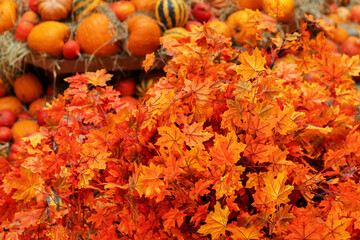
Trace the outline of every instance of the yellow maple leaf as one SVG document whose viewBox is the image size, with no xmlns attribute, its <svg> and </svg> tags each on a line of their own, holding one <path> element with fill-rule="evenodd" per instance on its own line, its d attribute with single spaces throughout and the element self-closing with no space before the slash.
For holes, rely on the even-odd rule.
<svg viewBox="0 0 360 240">
<path fill-rule="evenodd" d="M 161 193 L 161 187 L 165 186 L 165 185 L 162 178 L 163 178 L 163 168 L 159 166 L 158 166 L 151 162 L 149 166 L 142 166 L 141 173 L 138 179 L 138 183 L 136 188 L 139 188 L 140 192 L 142 192 L 147 196 L 148 196 Z"/>
<path fill-rule="evenodd" d="M 262 56 L 261 55 L 261 51 L 257 48 L 256 47 L 253 51 L 252 55 L 249 54 L 248 51 L 241 53 L 239 57 L 239 61 L 242 63 L 239 65 L 235 66 L 234 70 L 239 74 L 243 76 L 246 80 L 252 79 L 252 78 L 256 77 L 257 73 L 261 71 L 265 70 L 266 58 Z"/>
<path fill-rule="evenodd" d="M 42 134 L 38 132 L 39 133 L 36 133 L 28 137 L 24 137 L 23 140 L 25 141 L 29 140 L 31 145 L 35 148 L 36 147 L 38 147 L 36 146 L 42 142 L 40 141 L 46 137 L 42 135 Z"/>
<path fill-rule="evenodd" d="M 265 178 L 264 179 L 265 184 L 265 188 L 262 189 L 264 193 L 268 198 L 268 200 L 273 201 L 275 201 L 278 207 L 279 205 L 283 203 L 285 204 L 289 201 L 288 196 L 292 191 L 295 187 L 290 185 L 285 185 L 287 171 L 283 171 L 276 174 L 276 178 L 275 179 L 275 175 L 272 171 L 267 173 Z"/>
<path fill-rule="evenodd" d="M 220 236 L 225 234 L 225 230 L 227 229 L 228 215 L 229 217 L 230 211 L 229 209 L 226 205 L 225 209 L 221 209 L 221 205 L 218 201 L 214 207 L 214 211 L 209 213 L 206 218 L 205 220 L 206 224 L 202 225 L 198 231 L 199 233 L 204 235 L 205 236 L 211 233 L 212 239 L 218 239 Z"/>
</svg>

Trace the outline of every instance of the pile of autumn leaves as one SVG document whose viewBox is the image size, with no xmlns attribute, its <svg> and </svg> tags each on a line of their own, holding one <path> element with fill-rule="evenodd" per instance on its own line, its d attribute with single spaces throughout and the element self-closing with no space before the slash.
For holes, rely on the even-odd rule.
<svg viewBox="0 0 360 240">
<path fill-rule="evenodd" d="M 360 220 L 359 154 L 360 130 L 359 121 L 355 120 L 357 107 L 360 103 L 360 93 L 355 90 L 351 76 L 360 74 L 359 57 L 352 58 L 334 54 L 322 32 L 314 36 L 304 23 L 300 32 L 274 38 L 272 52 L 254 48 L 242 52 L 231 48 L 231 43 L 206 26 L 200 28 L 194 27 L 187 39 L 162 38 L 162 46 L 172 58 L 165 68 L 167 76 L 159 80 L 136 108 L 121 100 L 115 90 L 105 83 L 112 77 L 103 70 L 67 78 L 71 86 L 48 107 L 49 118 L 38 134 L 28 137 L 16 163 L 9 163 L 1 158 L 0 220 L 1 236 L 10 239 L 46 238 L 51 239 L 195 239 L 203 237 L 214 239 L 359 239 Z M 144 65 L 147 70 L 151 65 L 155 55 L 148 55 Z"/>
</svg>

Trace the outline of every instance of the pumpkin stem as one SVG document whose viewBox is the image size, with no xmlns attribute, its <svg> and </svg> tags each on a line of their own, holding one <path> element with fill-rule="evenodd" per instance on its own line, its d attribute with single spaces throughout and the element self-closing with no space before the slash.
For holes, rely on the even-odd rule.
<svg viewBox="0 0 360 240">
<path fill-rule="evenodd" d="M 232 27 L 236 32 L 240 32 L 241 30 L 241 28 L 239 27 Z"/>
</svg>

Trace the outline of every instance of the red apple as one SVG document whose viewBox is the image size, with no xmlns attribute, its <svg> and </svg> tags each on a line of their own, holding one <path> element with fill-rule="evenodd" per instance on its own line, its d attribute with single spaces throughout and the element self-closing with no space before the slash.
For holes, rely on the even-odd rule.
<svg viewBox="0 0 360 240">
<path fill-rule="evenodd" d="M 37 113 L 37 121 L 40 126 L 42 126 L 46 124 L 45 119 L 46 117 L 47 119 L 48 113 L 46 111 L 41 108 L 40 108 Z"/>
<path fill-rule="evenodd" d="M 4 110 L 0 110 L 0 126 L 12 127 L 16 120 L 16 116 L 14 112 L 10 110 L 6 109 L 2 109 Z"/>
<path fill-rule="evenodd" d="M 10 141 L 12 137 L 12 133 L 10 128 L 8 127 L 0 127 L 0 142 L 6 142 Z"/>
<path fill-rule="evenodd" d="M 20 120 L 28 119 L 32 119 L 32 115 L 28 112 L 25 110 L 23 110 L 17 117 L 18 122 Z"/>
<path fill-rule="evenodd" d="M 63 56 L 67 59 L 74 59 L 78 57 L 80 53 L 81 49 L 79 43 L 74 40 L 69 39 L 64 45 L 62 50 L 63 52 Z"/>
<path fill-rule="evenodd" d="M 192 25 L 199 27 L 203 24 L 202 23 L 198 21 L 189 20 L 186 25 L 185 28 L 186 29 L 189 31 L 191 31 L 191 26 L 194 26 Z"/>
<path fill-rule="evenodd" d="M 38 13 L 38 0 L 27 0 L 27 3 L 30 9 L 36 13 Z"/>
<path fill-rule="evenodd" d="M 115 89 L 121 93 L 121 96 L 130 96 L 135 94 L 136 90 L 136 83 L 134 79 L 130 78 L 122 80 L 116 85 Z"/>
<path fill-rule="evenodd" d="M 6 90 L 3 84 L 1 82 L 0 85 L 0 97 L 2 97 L 6 95 Z"/>
<path fill-rule="evenodd" d="M 209 20 L 212 16 L 211 12 L 211 9 L 209 5 L 205 3 L 197 3 L 191 11 L 192 16 L 198 21 L 201 22 L 205 22 Z"/>
</svg>

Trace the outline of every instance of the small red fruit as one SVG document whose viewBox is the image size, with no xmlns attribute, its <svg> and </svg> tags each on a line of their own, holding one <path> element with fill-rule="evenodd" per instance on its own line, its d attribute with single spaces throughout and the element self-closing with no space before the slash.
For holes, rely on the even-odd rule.
<svg viewBox="0 0 360 240">
<path fill-rule="evenodd" d="M 30 9 L 36 13 L 38 13 L 38 0 L 27 0 L 28 5 Z"/>
<path fill-rule="evenodd" d="M 356 5 L 351 8 L 350 13 L 350 19 L 354 21 L 355 21 L 360 24 L 360 4 L 358 5 Z"/>
<path fill-rule="evenodd" d="M 351 57 L 360 54 L 360 39 L 357 37 L 352 36 L 350 37 L 341 43 L 341 52 Z"/>
<path fill-rule="evenodd" d="M 210 6 L 208 4 L 204 3 L 197 3 L 191 11 L 192 16 L 198 21 L 202 22 L 206 22 L 207 21 L 212 17 L 211 10 Z"/>
<path fill-rule="evenodd" d="M 7 158 L 7 161 L 8 159 L 9 163 L 13 163 L 17 161 L 18 160 L 17 153 L 15 152 L 10 152 Z"/>
<path fill-rule="evenodd" d="M 0 110 L 0 126 L 3 126 L 10 127 L 14 124 L 16 120 L 16 116 L 14 112 L 10 110 L 6 109 L 2 109 L 4 110 Z"/>
<path fill-rule="evenodd" d="M 48 116 L 48 114 L 44 109 L 40 108 L 37 113 L 37 121 L 40 127 L 41 126 L 42 126 L 46 124 L 46 121 L 45 120 Z"/>
<path fill-rule="evenodd" d="M 186 30 L 191 31 L 191 26 L 193 26 L 193 25 L 198 27 L 202 26 L 202 23 L 198 21 L 189 20 L 186 25 L 185 28 Z"/>
<path fill-rule="evenodd" d="M 134 79 L 129 78 L 127 79 L 122 80 L 116 85 L 115 89 L 121 93 L 121 96 L 130 96 L 135 94 L 136 90 L 136 81 L 135 83 Z"/>
<path fill-rule="evenodd" d="M 81 49 L 79 43 L 74 40 L 68 40 L 64 45 L 62 51 L 63 49 L 63 56 L 67 59 L 73 59 L 77 58 L 80 54 Z"/>
<path fill-rule="evenodd" d="M 10 141 L 12 137 L 12 133 L 10 128 L 8 127 L 0 127 L 0 142 L 6 142 Z"/>
<path fill-rule="evenodd" d="M 32 115 L 28 112 L 25 110 L 23 110 L 17 117 L 18 122 L 19 120 L 30 119 L 32 118 Z"/>
<path fill-rule="evenodd" d="M 12 152 L 16 153 L 20 151 L 23 147 L 24 143 L 21 139 L 15 139 L 10 148 L 10 152 Z"/>
</svg>

